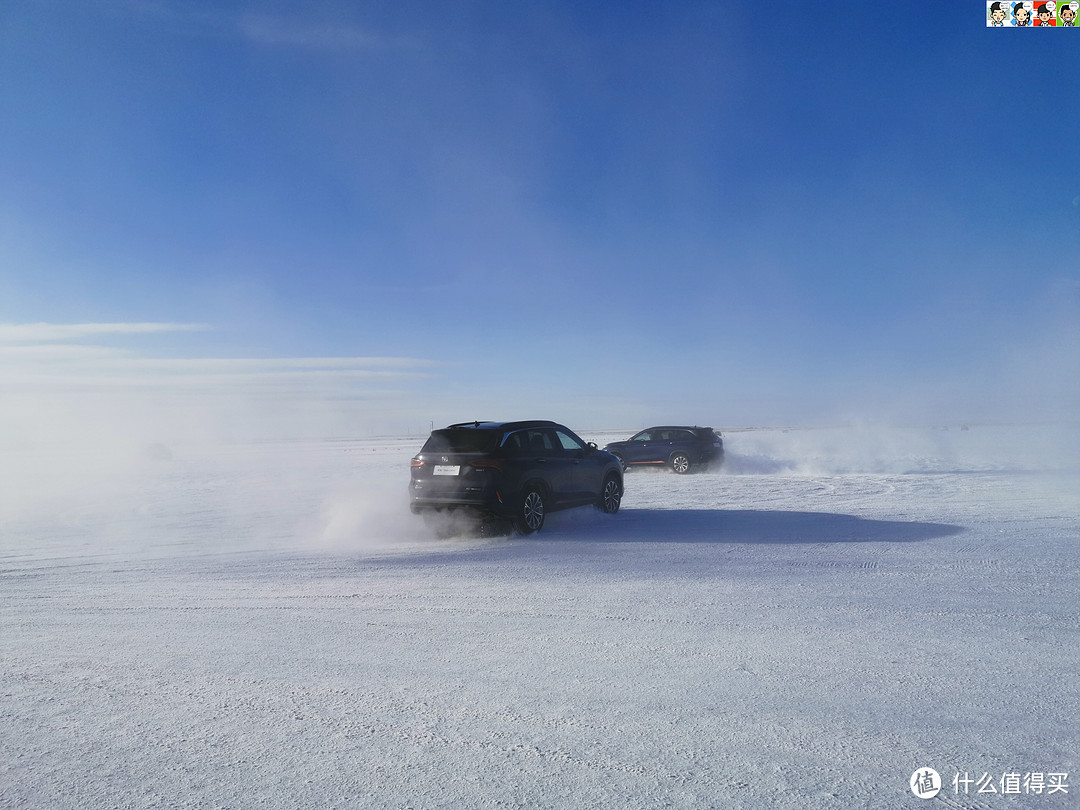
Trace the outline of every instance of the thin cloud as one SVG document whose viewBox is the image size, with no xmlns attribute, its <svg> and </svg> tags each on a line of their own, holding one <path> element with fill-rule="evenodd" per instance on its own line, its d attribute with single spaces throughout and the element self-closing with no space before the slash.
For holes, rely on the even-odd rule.
<svg viewBox="0 0 1080 810">
<path fill-rule="evenodd" d="M 100 323 L 58 324 L 41 322 L 28 324 L 0 324 L 0 344 L 37 343 L 71 341 L 89 337 L 97 337 L 109 335 L 166 333 L 174 332 L 206 331 L 212 328 L 206 324 L 160 323 L 147 322 L 135 323 Z"/>
<path fill-rule="evenodd" d="M 314 50 L 359 50 L 372 51 L 400 47 L 408 43 L 402 39 L 388 36 L 355 26 L 349 25 L 299 23 L 284 19 L 258 15 L 249 15 L 239 19 L 239 29 L 242 36 L 252 42 L 263 46 L 300 48 Z"/>
<path fill-rule="evenodd" d="M 141 360 L 133 361 L 139 364 L 156 366 L 180 371 L 184 370 L 217 371 L 274 371 L 284 369 L 307 370 L 373 370 L 388 369 L 398 373 L 405 369 L 427 368 L 437 365 L 435 361 L 403 357 L 300 357 L 296 358 L 224 358 Z"/>
<path fill-rule="evenodd" d="M 421 358 L 396 356 L 296 357 L 158 357 L 142 345 L 152 336 L 156 348 L 163 333 L 184 333 L 211 328 L 202 324 L 138 323 L 86 324 L 0 324 L 0 448 L 67 445 L 121 452 L 142 442 L 188 442 L 242 436 L 337 435 L 402 418 L 418 391 L 428 386 L 442 363 Z M 176 344 L 183 336 L 171 336 L 170 355 L 183 350 Z M 123 338 L 124 346 L 105 345 L 104 338 Z"/>
<path fill-rule="evenodd" d="M 0 324 L 0 369 L 6 391 L 27 394 L 35 392 L 72 393 L 93 391 L 174 390 L 205 394 L 227 391 L 274 392 L 299 396 L 350 396 L 379 387 L 427 378 L 437 362 L 419 358 L 379 356 L 323 357 L 221 358 L 149 357 L 135 349 L 96 345 L 78 341 L 107 336 L 199 331 L 211 328 L 203 324 L 146 323 L 24 324 Z"/>
<path fill-rule="evenodd" d="M 195 375 L 216 376 L 322 375 L 327 376 L 426 376 L 425 370 L 440 365 L 434 361 L 403 357 L 307 357 L 285 358 L 159 358 L 139 356 L 130 351 L 99 346 L 60 343 L 0 345 L 0 360 L 8 369 L 42 367 L 53 369 L 69 364 L 83 373 L 89 370 L 104 370 L 143 374 L 159 373 L 165 375 L 186 377 Z"/>
<path fill-rule="evenodd" d="M 391 36 L 346 22 L 318 22 L 275 16 L 265 13 L 241 13 L 211 4 L 178 4 L 153 0 L 128 0 L 117 7 L 117 14 L 137 14 L 178 32 L 194 36 L 209 36 L 230 38 L 238 36 L 257 46 L 296 48 L 326 51 L 359 50 L 371 51 L 408 46 L 412 40 L 398 36 Z"/>
<path fill-rule="evenodd" d="M 109 347 L 61 343 L 14 343 L 6 344 L 0 339 L 0 362 L 4 362 L 8 365 L 20 364 L 24 365 L 42 361 L 53 363 L 99 361 L 128 357 L 132 357 L 129 352 Z"/>
<path fill-rule="evenodd" d="M 369 384 L 423 378 L 428 375 L 415 373 L 365 370 L 339 370 L 335 371 L 245 373 L 191 373 L 179 374 L 157 373 L 83 373 L 31 372 L 6 375 L 5 385 L 25 393 L 44 389 L 73 392 L 90 390 L 163 389 L 184 389 L 190 393 L 205 394 L 215 391 L 272 388 L 284 392 L 290 391 L 298 395 L 309 395 L 315 391 L 339 391 L 344 393 Z"/>
</svg>

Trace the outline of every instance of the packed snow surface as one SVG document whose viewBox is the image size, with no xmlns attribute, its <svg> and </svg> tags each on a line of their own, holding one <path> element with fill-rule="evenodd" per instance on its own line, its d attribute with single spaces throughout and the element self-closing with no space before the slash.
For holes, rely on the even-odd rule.
<svg viewBox="0 0 1080 810">
<path fill-rule="evenodd" d="M 183 446 L 12 448 L 0 466 L 0 806 L 14 808 L 618 807 L 829 808 L 923 806 L 908 785 L 917 768 L 941 773 L 940 807 L 1080 807 L 1080 467 L 1076 429 L 1046 426 L 953 426 L 949 429 L 862 428 L 725 430 L 728 459 L 722 468 L 680 477 L 669 472 L 628 472 L 622 511 L 613 517 L 588 508 L 552 515 L 540 535 L 494 539 L 463 535 L 441 540 L 407 510 L 408 463 L 424 436 Z M 1013 774 L 1067 774 L 1068 791 L 1002 794 Z M 953 789 L 954 775 L 990 776 L 995 794 Z M 598 444 L 631 435 L 629 430 L 584 432 Z"/>
</svg>

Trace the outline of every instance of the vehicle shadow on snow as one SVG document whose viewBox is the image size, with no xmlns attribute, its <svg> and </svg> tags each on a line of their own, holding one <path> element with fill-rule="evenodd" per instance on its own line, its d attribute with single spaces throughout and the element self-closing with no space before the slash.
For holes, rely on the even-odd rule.
<svg viewBox="0 0 1080 810">
<path fill-rule="evenodd" d="M 955 535 L 964 529 L 960 526 L 937 523 L 869 519 L 843 514 L 798 511 L 659 509 L 622 509 L 615 517 L 581 510 L 550 515 L 542 532 L 534 537 L 539 541 L 603 542 L 796 544 L 862 542 L 914 542 Z"/>
</svg>

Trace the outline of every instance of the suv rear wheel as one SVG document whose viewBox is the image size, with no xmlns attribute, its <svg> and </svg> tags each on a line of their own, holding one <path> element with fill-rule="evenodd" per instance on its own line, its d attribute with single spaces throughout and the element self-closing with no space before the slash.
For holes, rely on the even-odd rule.
<svg viewBox="0 0 1080 810">
<path fill-rule="evenodd" d="M 670 459 L 670 465 L 673 471 L 678 474 L 683 474 L 688 473 L 691 467 L 691 463 L 689 457 L 683 453 L 674 453 Z"/>
<path fill-rule="evenodd" d="M 514 520 L 515 526 L 519 533 L 526 535 L 539 531 L 544 524 L 545 512 L 544 495 L 538 487 L 527 488 Z"/>
</svg>

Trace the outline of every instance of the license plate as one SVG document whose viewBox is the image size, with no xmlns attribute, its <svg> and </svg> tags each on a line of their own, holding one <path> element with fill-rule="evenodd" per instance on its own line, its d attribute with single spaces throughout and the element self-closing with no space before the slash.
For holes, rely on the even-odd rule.
<svg viewBox="0 0 1080 810">
<path fill-rule="evenodd" d="M 457 476 L 460 471 L 460 466 L 456 465 L 435 465 L 433 468 L 433 475 Z"/>
</svg>

